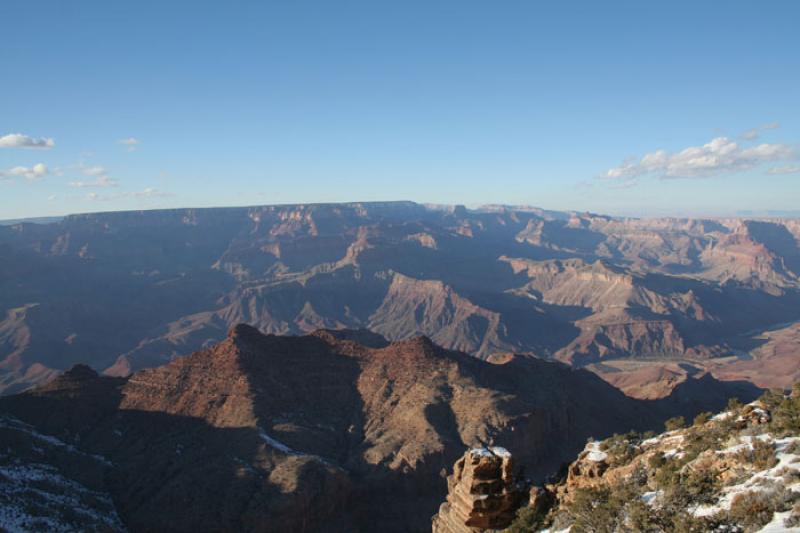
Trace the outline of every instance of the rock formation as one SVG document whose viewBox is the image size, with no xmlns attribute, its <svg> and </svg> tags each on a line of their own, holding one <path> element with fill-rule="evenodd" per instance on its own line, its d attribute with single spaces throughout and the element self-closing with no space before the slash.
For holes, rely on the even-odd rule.
<svg viewBox="0 0 800 533">
<path fill-rule="evenodd" d="M 433 533 L 467 533 L 499 530 L 505 528 L 513 521 L 516 510 L 523 501 L 525 495 L 519 486 L 513 458 L 507 450 L 498 447 L 472 448 L 455 463 L 453 474 L 448 477 L 448 492 L 447 501 L 441 505 L 439 512 L 433 519 Z"/>
<path fill-rule="evenodd" d="M 574 462 L 570 464 L 567 470 L 567 476 L 564 484 L 559 487 L 559 496 L 566 501 L 570 500 L 576 489 L 580 488 L 584 489 L 594 487 L 601 482 L 603 475 L 609 467 L 609 459 L 608 454 L 600 449 L 600 443 L 595 441 L 587 443 L 585 448 Z"/>
<path fill-rule="evenodd" d="M 755 426 L 767 424 L 771 421 L 772 417 L 768 408 L 761 401 L 756 401 L 747 405 L 742 409 L 742 413 L 737 417 L 736 422 L 737 427 L 742 428 L 749 426 Z"/>
<path fill-rule="evenodd" d="M 641 391 L 640 398 L 664 397 L 683 380 L 664 380 L 656 365 L 690 363 L 730 380 L 746 379 L 764 387 L 783 387 L 800 378 L 795 359 L 800 340 L 800 248 L 797 244 L 798 226 L 787 221 L 755 222 L 664 219 L 638 220 L 497 206 L 474 209 L 428 207 L 408 202 L 397 202 L 121 212 L 74 215 L 49 224 L 0 224 L 0 394 L 11 394 L 45 382 L 80 361 L 105 374 L 123 377 L 221 342 L 231 327 L 245 322 L 265 333 L 302 335 L 320 328 L 366 328 L 396 342 L 425 334 L 439 345 L 485 359 L 497 353 L 525 353 L 590 368 L 626 392 Z M 737 349 L 754 357 L 719 358 Z M 753 338 L 767 328 L 767 345 Z M 609 366 L 634 359 L 633 367 Z M 642 387 L 666 381 L 665 387 Z"/>
</svg>

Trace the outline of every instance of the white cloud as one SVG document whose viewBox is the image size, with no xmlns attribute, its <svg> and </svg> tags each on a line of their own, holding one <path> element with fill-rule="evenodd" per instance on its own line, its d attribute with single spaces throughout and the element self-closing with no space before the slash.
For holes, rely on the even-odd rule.
<svg viewBox="0 0 800 533">
<path fill-rule="evenodd" d="M 49 149 L 55 146 L 54 140 L 51 138 L 35 138 L 19 133 L 13 133 L 0 136 L 0 148 L 17 148 L 40 149 Z"/>
<path fill-rule="evenodd" d="M 80 167 L 81 173 L 87 176 L 92 177 L 96 177 L 103 176 L 108 174 L 107 170 L 101 166 L 93 166 L 87 167 L 83 166 Z"/>
<path fill-rule="evenodd" d="M 797 157 L 796 151 L 786 144 L 761 144 L 745 148 L 734 141 L 725 137 L 718 137 L 701 146 L 688 147 L 681 151 L 673 154 L 660 150 L 646 154 L 639 160 L 634 159 L 625 161 L 622 165 L 607 170 L 603 177 L 609 180 L 631 182 L 637 177 L 649 174 L 659 174 L 664 178 L 701 178 L 722 174 L 743 171 L 769 161 L 789 160 Z"/>
<path fill-rule="evenodd" d="M 31 167 L 17 166 L 4 171 L 0 171 L 0 178 L 7 179 L 15 177 L 22 177 L 29 181 L 37 181 L 49 174 L 47 166 L 42 163 L 38 163 Z"/>
<path fill-rule="evenodd" d="M 129 152 L 135 151 L 140 143 L 138 139 L 131 137 L 119 140 L 118 143 L 126 146 Z"/>
<path fill-rule="evenodd" d="M 104 195 L 94 192 L 86 194 L 86 198 L 90 200 L 103 201 L 108 201 L 124 199 L 135 199 L 142 200 L 160 198 L 164 198 L 174 196 L 170 193 L 164 192 L 154 188 L 149 187 L 139 191 L 130 191 Z"/>
<path fill-rule="evenodd" d="M 140 192 L 133 193 L 133 197 L 138 198 L 155 198 L 168 197 L 172 195 L 154 188 L 146 188 Z"/>
<path fill-rule="evenodd" d="M 800 165 L 793 166 L 786 166 L 776 167 L 770 168 L 767 172 L 774 175 L 781 174 L 789 174 L 800 173 Z"/>
<path fill-rule="evenodd" d="M 118 182 L 106 175 L 102 175 L 93 181 L 73 181 L 69 183 L 70 186 L 76 188 L 88 188 L 95 187 L 99 188 L 114 187 L 118 186 Z"/>
<path fill-rule="evenodd" d="M 69 185 L 76 188 L 86 188 L 95 187 L 99 188 L 114 187 L 118 186 L 118 181 L 110 177 L 106 168 L 101 166 L 84 166 L 82 163 L 78 170 L 85 176 L 96 179 L 90 181 L 78 180 L 70 182 Z"/>
<path fill-rule="evenodd" d="M 761 131 L 766 130 L 778 129 L 781 125 L 777 122 L 773 122 L 771 123 L 765 124 L 759 127 L 753 128 L 746 131 L 740 136 L 746 140 L 753 140 L 757 139 L 760 135 Z"/>
<path fill-rule="evenodd" d="M 780 144 L 761 144 L 747 149 L 746 149 L 741 152 L 741 158 L 747 160 L 762 161 L 766 161 L 786 159 L 791 159 L 795 155 L 793 150 L 789 146 Z"/>
</svg>

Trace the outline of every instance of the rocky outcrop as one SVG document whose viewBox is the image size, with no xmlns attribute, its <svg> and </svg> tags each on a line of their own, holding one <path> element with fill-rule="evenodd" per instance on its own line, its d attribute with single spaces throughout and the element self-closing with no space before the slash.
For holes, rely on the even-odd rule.
<svg viewBox="0 0 800 533">
<path fill-rule="evenodd" d="M 589 443 L 567 470 L 565 478 L 543 490 L 533 488 L 528 509 L 521 511 L 512 527 L 514 531 L 642 531 L 796 531 L 800 520 L 800 507 L 794 505 L 800 498 L 800 429 L 796 421 L 800 410 L 800 398 L 772 391 L 744 407 L 733 402 L 725 412 L 696 418 L 693 425 L 670 430 L 659 435 L 632 432 Z"/>
<path fill-rule="evenodd" d="M 736 426 L 741 429 L 750 426 L 758 426 L 767 424 L 773 419 L 769 410 L 761 401 L 756 401 L 747 405 L 743 408 L 741 413 L 736 420 Z"/>
<path fill-rule="evenodd" d="M 565 482 L 557 488 L 556 492 L 561 500 L 569 501 L 576 490 L 595 487 L 603 481 L 603 476 L 610 466 L 608 453 L 600 449 L 600 442 L 592 441 L 587 444 L 584 450 L 573 463 L 569 465 Z"/>
<path fill-rule="evenodd" d="M 448 477 L 448 493 L 447 500 L 440 508 L 439 513 L 433 518 L 432 533 L 467 533 L 499 530 L 505 528 L 513 521 L 516 510 L 524 500 L 525 493 L 519 486 L 513 458 L 507 450 L 497 447 L 471 449 L 455 463 L 453 474 Z"/>
</svg>

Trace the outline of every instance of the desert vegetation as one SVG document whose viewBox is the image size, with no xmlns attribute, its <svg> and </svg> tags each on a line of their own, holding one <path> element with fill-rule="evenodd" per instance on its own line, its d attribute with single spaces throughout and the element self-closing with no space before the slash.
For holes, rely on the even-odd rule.
<svg viewBox="0 0 800 533">
<path fill-rule="evenodd" d="M 700 413 L 689 427 L 680 416 L 665 422 L 665 433 L 658 435 L 633 432 L 615 435 L 599 443 L 589 442 L 586 449 L 570 467 L 564 480 L 546 487 L 556 495 L 554 506 L 548 512 L 523 507 L 508 532 L 535 531 L 545 528 L 555 532 L 570 527 L 570 532 L 669 532 L 682 533 L 712 531 L 756 532 L 768 524 L 780 527 L 794 527 L 800 524 L 800 386 L 795 385 L 790 393 L 777 390 L 766 391 L 757 401 L 745 405 L 734 398 L 720 414 Z"/>
</svg>

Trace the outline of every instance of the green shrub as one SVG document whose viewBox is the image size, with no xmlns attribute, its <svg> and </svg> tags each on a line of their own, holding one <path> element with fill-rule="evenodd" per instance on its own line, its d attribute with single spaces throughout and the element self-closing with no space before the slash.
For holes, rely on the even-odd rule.
<svg viewBox="0 0 800 533">
<path fill-rule="evenodd" d="M 541 510 L 537 510 L 527 505 L 518 510 L 515 518 L 511 525 L 503 531 L 506 533 L 526 533 L 538 530 L 544 526 L 547 514 Z"/>
<path fill-rule="evenodd" d="M 713 530 L 713 525 L 707 519 L 695 517 L 683 509 L 667 509 L 660 507 L 652 507 L 639 500 L 629 502 L 625 509 L 627 516 L 625 527 L 620 529 L 627 532 L 658 533 L 703 533 Z"/>
<path fill-rule="evenodd" d="M 710 531 L 718 531 L 715 525 L 707 519 L 696 517 L 684 510 L 674 512 L 672 515 L 666 517 L 665 521 L 666 523 L 663 530 L 672 533 L 706 533 Z"/>
<path fill-rule="evenodd" d="M 703 412 L 694 417 L 693 423 L 694 426 L 700 426 L 707 423 L 711 418 L 713 413 L 707 412 Z"/>
<path fill-rule="evenodd" d="M 766 490 L 758 492 L 753 491 L 737 495 L 732 502 L 730 511 L 728 512 L 729 518 L 745 528 L 752 530 L 762 527 L 772 519 L 775 512 L 798 511 L 797 503 L 800 496 L 792 491 L 786 489 L 782 484 L 773 482 L 772 486 Z"/>
<path fill-rule="evenodd" d="M 705 451 L 719 449 L 723 441 L 728 439 L 730 434 L 726 427 L 714 425 L 693 426 L 690 431 L 686 434 L 683 448 L 686 455 L 686 462 L 690 461 Z"/>
<path fill-rule="evenodd" d="M 571 503 L 566 506 L 566 510 L 572 520 L 572 533 L 578 533 L 613 532 L 619 530 L 621 525 L 625 520 L 626 513 L 624 511 L 626 505 L 640 497 L 639 491 L 630 483 L 624 483 L 610 488 L 606 486 L 578 489 L 575 494 Z"/>
<path fill-rule="evenodd" d="M 630 475 L 629 479 L 632 484 L 637 487 L 643 488 L 647 486 L 648 478 L 648 474 L 646 470 L 640 462 L 634 469 Z"/>
<path fill-rule="evenodd" d="M 800 502 L 795 503 L 792 509 L 792 513 L 790 515 L 785 521 L 784 526 L 787 527 L 800 527 Z"/>
<path fill-rule="evenodd" d="M 630 432 L 621 436 L 617 434 L 607 439 L 600 444 L 600 449 L 604 451 L 611 457 L 613 462 L 623 464 L 630 462 L 635 457 L 641 452 L 637 445 L 641 440 L 640 434 L 634 432 Z"/>
<path fill-rule="evenodd" d="M 736 397 L 731 397 L 728 401 L 726 410 L 732 412 L 735 416 L 740 411 L 743 406 L 742 402 Z"/>
<path fill-rule="evenodd" d="M 800 455 L 800 441 L 793 441 L 786 447 L 785 451 L 789 454 Z"/>
<path fill-rule="evenodd" d="M 658 489 L 667 491 L 680 482 L 680 470 L 682 463 L 678 460 L 674 458 L 666 459 L 662 456 L 661 456 L 664 461 L 656 471 L 653 479 Z"/>
<path fill-rule="evenodd" d="M 684 468 L 685 462 L 681 459 L 668 459 L 656 471 L 652 479 L 657 489 L 663 491 L 662 505 L 673 514 L 691 505 L 706 504 L 714 503 L 721 488 L 721 482 L 718 471 L 712 469 Z"/>
<path fill-rule="evenodd" d="M 761 492 L 748 492 L 735 496 L 732 502 L 729 514 L 730 518 L 740 525 L 749 529 L 753 529 L 762 527 L 771 521 L 774 513 L 776 509 L 774 504 L 771 500 L 770 494 Z"/>
<path fill-rule="evenodd" d="M 648 458 L 648 467 L 653 470 L 656 470 L 660 468 L 666 463 L 666 459 L 663 454 L 664 453 L 659 452 L 652 455 Z"/>
<path fill-rule="evenodd" d="M 639 499 L 634 501 L 629 504 L 626 510 L 628 515 L 628 525 L 634 531 L 640 531 L 645 532 L 662 530 L 661 523 L 658 510 L 651 507 Z"/>
<path fill-rule="evenodd" d="M 686 424 L 684 417 L 680 416 L 676 416 L 667 420 L 665 423 L 665 430 L 669 432 L 675 430 L 685 428 Z"/>
<path fill-rule="evenodd" d="M 736 456 L 740 461 L 749 463 L 755 466 L 757 470 L 763 470 L 774 467 L 778 462 L 775 452 L 774 442 L 753 438 L 751 447 L 747 447 L 737 452 Z"/>
<path fill-rule="evenodd" d="M 771 402 L 768 406 L 771 413 L 771 420 L 769 426 L 770 431 L 780 437 L 794 435 L 800 432 L 800 397 L 788 398 L 781 397 L 779 402 L 771 393 L 770 398 Z"/>
<path fill-rule="evenodd" d="M 686 473 L 681 476 L 680 486 L 685 490 L 690 502 L 694 504 L 711 504 L 715 503 L 721 486 L 719 475 L 717 471 L 712 469 L 689 469 Z"/>
</svg>

